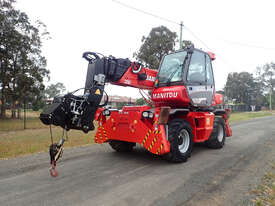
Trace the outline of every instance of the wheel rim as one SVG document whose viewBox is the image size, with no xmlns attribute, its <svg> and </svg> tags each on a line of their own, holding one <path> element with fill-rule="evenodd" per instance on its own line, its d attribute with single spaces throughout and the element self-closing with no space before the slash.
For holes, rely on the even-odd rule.
<svg viewBox="0 0 275 206">
<path fill-rule="evenodd" d="M 222 142 L 224 137 L 224 134 L 223 127 L 220 123 L 218 126 L 218 137 L 217 138 L 219 142 Z"/>
<path fill-rule="evenodd" d="M 178 147 L 181 153 L 183 153 L 187 152 L 188 149 L 190 144 L 190 139 L 188 131 L 186 129 L 182 129 L 179 134 L 178 139 L 179 137 L 179 143 Z"/>
</svg>

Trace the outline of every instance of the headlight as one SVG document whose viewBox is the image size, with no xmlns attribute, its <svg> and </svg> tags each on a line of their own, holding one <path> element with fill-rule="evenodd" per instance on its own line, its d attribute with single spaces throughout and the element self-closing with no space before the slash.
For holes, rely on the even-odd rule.
<svg viewBox="0 0 275 206">
<path fill-rule="evenodd" d="M 104 116 L 110 116 L 110 110 L 106 109 L 105 110 L 104 109 L 102 113 L 103 115 Z"/>
<path fill-rule="evenodd" d="M 142 113 L 142 117 L 147 118 L 149 117 L 149 112 L 146 111 Z"/>
<path fill-rule="evenodd" d="M 144 111 L 142 114 L 143 119 L 144 118 L 148 118 L 152 119 L 154 117 L 154 113 L 150 111 Z"/>
</svg>

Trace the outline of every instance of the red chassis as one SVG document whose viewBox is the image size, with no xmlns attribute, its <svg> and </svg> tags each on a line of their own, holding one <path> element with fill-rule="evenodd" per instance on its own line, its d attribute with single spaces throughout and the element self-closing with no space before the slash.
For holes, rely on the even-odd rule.
<svg viewBox="0 0 275 206">
<path fill-rule="evenodd" d="M 155 88 L 155 82 L 157 74 L 157 71 L 146 68 L 138 68 L 140 67 L 133 62 L 120 80 L 112 84 L 152 90 L 152 100 L 155 105 L 154 109 L 148 106 L 125 106 L 120 110 L 116 109 L 108 110 L 109 116 L 105 116 L 105 108 L 99 108 L 96 113 L 95 120 L 98 121 L 98 128 L 94 140 L 96 143 L 101 144 L 113 140 L 136 143 L 140 144 L 150 152 L 159 155 L 170 153 L 170 144 L 168 140 L 168 128 L 167 123 L 176 118 L 182 119 L 188 122 L 192 128 L 193 138 L 194 143 L 204 142 L 208 140 L 212 132 L 214 123 L 214 119 L 217 114 L 224 119 L 225 125 L 225 136 L 227 137 L 232 136 L 232 132 L 229 126 L 228 117 L 229 119 L 229 109 L 224 113 L 218 114 L 218 113 L 198 111 L 190 111 L 186 109 L 190 103 L 190 98 L 186 90 L 186 86 L 181 85 Z M 222 103 L 222 96 L 219 94 L 214 94 L 212 104 L 212 106 Z M 142 113 L 148 111 L 153 111 L 153 118 L 144 118 Z M 146 74 L 146 80 L 139 80 L 138 74 Z M 166 112 L 160 112 L 164 109 L 169 109 L 169 115 L 163 113 Z M 165 122 L 161 119 L 166 118 Z M 138 72 L 134 73 L 133 70 Z"/>
<path fill-rule="evenodd" d="M 139 143 L 150 152 L 158 155 L 162 155 L 170 152 L 170 144 L 168 140 L 165 124 L 160 124 L 161 107 L 155 108 L 154 118 L 148 119 L 142 117 L 142 112 L 150 110 L 152 108 L 148 106 L 126 106 L 121 110 L 117 110 L 111 111 L 110 117 L 103 115 L 104 108 L 98 109 L 95 120 L 98 121 L 98 128 L 95 136 L 94 141 L 99 144 L 107 142 L 110 140 L 116 140 L 128 142 Z M 177 117 L 188 121 L 192 128 L 193 136 L 193 142 L 203 142 L 209 139 L 210 136 L 213 129 L 214 113 L 202 112 L 188 112 L 187 114 L 183 114 Z M 223 117 L 226 123 L 226 137 L 233 135 L 228 123 L 227 115 L 226 113 Z"/>
</svg>

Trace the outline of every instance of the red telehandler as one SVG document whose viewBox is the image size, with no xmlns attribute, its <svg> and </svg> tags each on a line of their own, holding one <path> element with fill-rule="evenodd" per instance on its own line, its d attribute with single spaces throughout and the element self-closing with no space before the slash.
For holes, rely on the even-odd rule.
<svg viewBox="0 0 275 206">
<path fill-rule="evenodd" d="M 71 129 L 78 129 L 86 133 L 94 129 L 93 120 L 98 121 L 98 126 L 94 141 L 99 144 L 108 142 L 113 149 L 119 152 L 131 151 L 137 142 L 151 153 L 162 156 L 172 162 L 184 162 L 190 157 L 194 143 L 205 143 L 209 148 L 219 149 L 224 146 L 225 138 L 233 135 L 228 121 L 230 110 L 214 109 L 215 104 L 222 104 L 222 95 L 216 94 L 212 66 L 212 62 L 215 58 L 213 53 L 202 51 L 193 47 L 188 48 L 171 53 L 163 57 L 158 71 L 147 68 L 136 62 L 132 62 L 127 59 L 118 59 L 111 56 L 105 57 L 97 53 L 85 52 L 82 56 L 89 62 L 83 96 L 78 96 L 73 93 L 69 93 L 62 97 L 55 99 L 53 104 L 41 113 L 40 118 L 43 124 L 61 126 L 66 132 Z M 147 100 L 152 106 L 124 106 L 121 110 L 105 107 L 108 102 L 108 94 L 104 103 L 100 105 L 104 92 L 104 87 L 106 83 L 123 86 L 128 86 L 151 91 L 151 98 Z M 56 161 L 62 156 L 63 144 L 66 140 L 63 136 L 58 143 L 52 143 L 49 151 L 52 166 L 50 170 L 52 176 L 57 176 Z"/>
</svg>

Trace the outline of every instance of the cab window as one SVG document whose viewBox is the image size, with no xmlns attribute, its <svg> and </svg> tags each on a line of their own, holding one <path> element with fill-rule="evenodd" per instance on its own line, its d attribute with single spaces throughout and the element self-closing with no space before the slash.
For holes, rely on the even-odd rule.
<svg viewBox="0 0 275 206">
<path fill-rule="evenodd" d="M 158 75 L 159 83 L 163 83 L 178 82 L 182 81 L 184 65 L 183 65 L 185 61 L 184 61 L 187 55 L 187 53 L 186 51 L 182 51 L 180 52 L 172 53 L 168 55 L 165 56 L 160 67 L 160 69 Z"/>
<path fill-rule="evenodd" d="M 206 80 L 205 75 L 205 54 L 197 51 L 195 50 L 192 55 L 191 59 L 187 76 L 187 81 L 191 83 L 205 83 Z"/>
<path fill-rule="evenodd" d="M 213 85 L 214 83 L 213 73 L 212 69 L 211 60 L 209 56 L 207 54 L 206 56 L 206 78 L 207 84 Z"/>
</svg>

